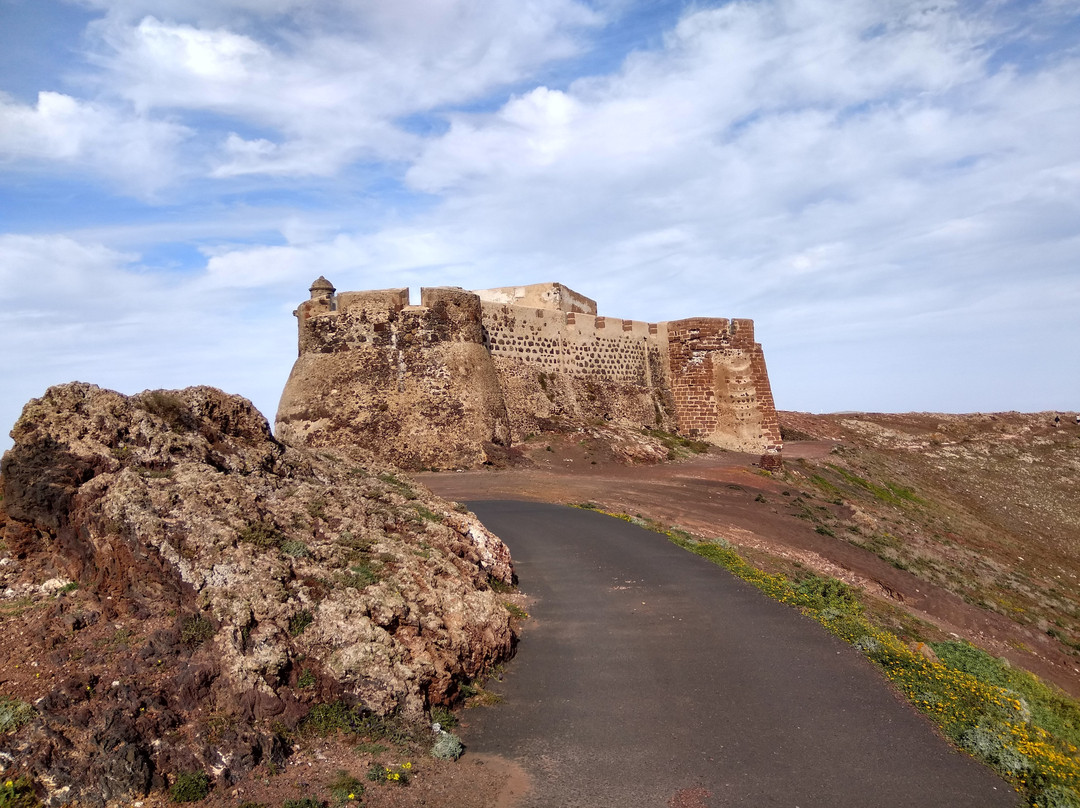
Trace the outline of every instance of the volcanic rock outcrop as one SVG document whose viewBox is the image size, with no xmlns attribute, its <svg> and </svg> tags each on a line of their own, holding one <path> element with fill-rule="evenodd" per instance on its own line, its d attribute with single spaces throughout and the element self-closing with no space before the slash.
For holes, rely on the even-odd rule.
<svg viewBox="0 0 1080 808">
<path fill-rule="evenodd" d="M 15 444 L 3 457 L 0 562 L 3 636 L 9 644 L 0 697 L 34 706 L 19 731 L 0 735 L 0 754 L 8 778 L 24 771 L 48 786 L 47 802 L 91 805 L 135 797 L 167 784 L 179 771 L 205 771 L 226 784 L 261 762 L 283 757 L 284 738 L 316 704 L 343 703 L 360 711 L 420 713 L 453 698 L 456 687 L 512 653 L 513 636 L 506 608 L 491 586 L 513 582 L 507 547 L 464 510 L 434 497 L 369 456 L 341 451 L 310 453 L 276 442 L 265 419 L 244 399 L 205 387 L 125 396 L 87 384 L 57 386 L 27 404 L 12 433 Z"/>
</svg>

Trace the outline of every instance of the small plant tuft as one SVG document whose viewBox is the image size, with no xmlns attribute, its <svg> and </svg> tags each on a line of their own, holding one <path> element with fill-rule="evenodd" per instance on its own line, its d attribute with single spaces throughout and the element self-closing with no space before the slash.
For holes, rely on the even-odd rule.
<svg viewBox="0 0 1080 808">
<path fill-rule="evenodd" d="M 283 554 L 296 558 L 310 557 L 310 552 L 307 546 L 304 542 L 297 540 L 286 540 L 281 543 L 280 548 Z"/>
<path fill-rule="evenodd" d="M 42 804 L 37 797 L 31 780 L 26 776 L 15 779 L 6 779 L 0 786 L 0 808 L 39 808 Z"/>
<path fill-rule="evenodd" d="M 526 611 L 514 603 L 508 601 L 503 604 L 505 609 L 506 609 L 512 618 L 522 620 L 528 619 L 529 615 Z"/>
<path fill-rule="evenodd" d="M 433 724 L 438 724 L 441 729 L 451 729 L 458 724 L 457 718 L 452 711 L 444 707 L 435 707 L 431 709 L 430 716 Z"/>
<path fill-rule="evenodd" d="M 362 722 L 359 715 L 342 701 L 337 701 L 327 704 L 318 704 L 312 707 L 308 714 L 300 723 L 298 730 L 302 735 L 324 737 L 340 731 L 345 732 L 356 732 Z"/>
<path fill-rule="evenodd" d="M 288 633 L 293 637 L 299 636 L 303 631 L 313 623 L 314 618 L 311 612 L 307 610 L 302 610 L 290 618 L 288 626 Z"/>
<path fill-rule="evenodd" d="M 196 802 L 204 799 L 210 794 L 210 779 L 204 772 L 185 772 L 178 775 L 170 790 L 170 799 L 174 802 Z"/>
<path fill-rule="evenodd" d="M 198 647 L 214 636 L 215 632 L 213 624 L 201 614 L 187 616 L 182 622 L 180 636 L 182 643 L 193 649 Z"/>
<path fill-rule="evenodd" d="M 243 542 L 251 543 L 260 548 L 267 549 L 280 546 L 285 540 L 285 536 L 277 526 L 267 521 L 250 523 L 238 532 L 238 539 Z"/>
<path fill-rule="evenodd" d="M 505 583 L 504 581 L 494 576 L 489 574 L 487 581 L 489 588 L 494 592 L 501 594 L 508 594 L 516 591 L 516 587 L 514 585 Z"/>
<path fill-rule="evenodd" d="M 456 735 L 441 730 L 431 750 L 431 755 L 437 759 L 450 760 L 456 760 L 460 757 L 464 750 L 460 740 Z"/>
<path fill-rule="evenodd" d="M 360 799 L 364 792 L 364 785 L 359 779 L 344 770 L 339 770 L 328 785 L 332 799 L 337 806 L 341 806 L 350 801 L 355 801 Z"/>
<path fill-rule="evenodd" d="M 379 567 L 376 562 L 365 559 L 361 559 L 349 567 L 349 573 L 344 576 L 343 584 L 347 587 L 358 589 L 363 589 L 368 586 L 375 583 L 379 580 Z"/>
<path fill-rule="evenodd" d="M 144 394 L 139 401 L 142 409 L 160 418 L 175 432 L 189 432 L 198 427 L 198 420 L 180 397 L 160 389 Z"/>
<path fill-rule="evenodd" d="M 29 723 L 33 720 L 35 713 L 33 706 L 26 702 L 14 698 L 0 697 L 0 733 L 7 733 L 12 732 Z"/>
</svg>

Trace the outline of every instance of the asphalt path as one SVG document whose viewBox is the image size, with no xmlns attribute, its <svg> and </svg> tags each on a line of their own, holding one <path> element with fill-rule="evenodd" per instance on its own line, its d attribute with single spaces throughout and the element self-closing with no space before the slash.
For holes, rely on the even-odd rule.
<svg viewBox="0 0 1080 808">
<path fill-rule="evenodd" d="M 532 782 L 521 808 L 717 808 L 724 806 L 804 808 L 928 808 L 992 808 L 1022 804 L 1014 790 L 987 768 L 952 749 L 915 710 L 900 700 L 863 656 L 790 607 L 771 600 L 717 566 L 679 548 L 657 534 L 598 513 L 553 505 L 493 500 L 468 505 L 510 547 L 522 591 L 534 599 L 524 637 L 503 678 L 489 685 L 506 700 L 496 707 L 468 711 L 461 733 L 470 752 L 502 756 L 520 762 Z"/>
</svg>

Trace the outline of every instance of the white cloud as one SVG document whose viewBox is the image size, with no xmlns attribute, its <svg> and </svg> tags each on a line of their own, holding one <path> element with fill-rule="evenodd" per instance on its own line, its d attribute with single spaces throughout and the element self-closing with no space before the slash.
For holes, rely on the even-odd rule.
<svg viewBox="0 0 1080 808">
<path fill-rule="evenodd" d="M 253 320 L 246 311 L 251 302 L 242 289 L 217 290 L 190 278 L 171 278 L 146 271 L 135 254 L 119 252 L 98 243 L 81 242 L 64 235 L 0 235 L 0 325 L 5 335 L 4 395 L 0 396 L 0 447 L 11 444 L 2 438 L 29 398 L 40 396 L 48 386 L 77 379 L 132 393 L 148 388 L 209 384 L 250 397 L 271 420 L 295 350 L 295 334 L 289 313 L 293 295 L 259 301 L 260 315 Z"/>
<path fill-rule="evenodd" d="M 436 3 L 412 0 L 392 3 L 277 4 L 264 9 L 253 3 L 197 4 L 152 1 L 104 5 L 109 14 L 92 28 L 100 44 L 95 57 L 103 70 L 101 91 L 125 99 L 142 111 L 209 112 L 234 122 L 212 174 L 219 178 L 258 173 L 326 176 L 357 159 L 409 159 L 417 152 L 417 139 L 397 123 L 398 119 L 444 105 L 468 101 L 515 82 L 543 64 L 572 55 L 580 49 L 575 32 L 599 24 L 598 16 L 574 0 L 490 0 L 486 2 Z M 244 136 L 237 124 L 262 130 L 258 137 Z M 267 26 L 280 26 L 272 37 Z"/>
<path fill-rule="evenodd" d="M 177 124 L 124 113 L 104 104 L 81 101 L 65 94 L 45 91 L 39 93 L 36 106 L 21 104 L 0 95 L 0 161 L 21 164 L 40 161 L 60 163 L 103 175 L 138 195 L 150 195 L 174 179 L 179 170 L 176 161 L 176 151 L 191 131 Z"/>
</svg>

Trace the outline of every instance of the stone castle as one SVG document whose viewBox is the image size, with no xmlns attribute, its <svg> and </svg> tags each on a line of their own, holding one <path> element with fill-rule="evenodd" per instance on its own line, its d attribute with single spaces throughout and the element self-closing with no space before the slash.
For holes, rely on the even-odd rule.
<svg viewBox="0 0 1080 808">
<path fill-rule="evenodd" d="M 322 276 L 310 287 L 310 299 L 298 306 L 299 354 L 283 393 L 276 418 L 276 432 L 282 440 L 318 447 L 365 446 L 406 469 L 474 467 L 489 461 L 529 435 L 547 430 L 568 431 L 599 422 L 676 432 L 734 450 L 761 454 L 764 467 L 779 467 L 782 443 L 763 353 L 750 319 L 697 318 L 651 323 L 598 316 L 596 302 L 558 283 L 470 291 L 446 287 L 421 289 L 421 306 L 410 305 L 408 289 L 339 292 Z"/>
</svg>

